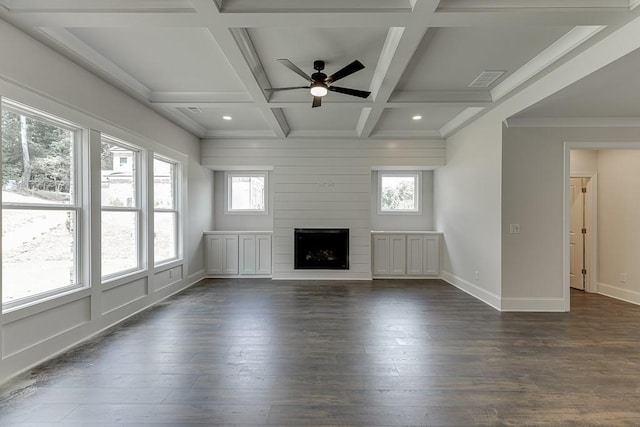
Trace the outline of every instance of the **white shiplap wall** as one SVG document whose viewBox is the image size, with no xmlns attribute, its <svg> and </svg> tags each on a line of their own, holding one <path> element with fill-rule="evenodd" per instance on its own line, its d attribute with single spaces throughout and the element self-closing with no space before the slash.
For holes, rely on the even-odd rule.
<svg viewBox="0 0 640 427">
<path fill-rule="evenodd" d="M 444 165 L 446 157 L 444 140 L 407 141 L 359 140 L 326 141 L 321 140 L 203 140 L 201 150 L 201 164 L 216 170 L 238 170 L 273 169 L 272 175 L 274 220 L 273 229 L 273 279 L 303 278 L 308 279 L 371 279 L 370 231 L 371 213 L 371 170 L 377 168 L 430 169 Z M 350 270 L 294 270 L 293 265 L 294 228 L 350 228 Z"/>
</svg>

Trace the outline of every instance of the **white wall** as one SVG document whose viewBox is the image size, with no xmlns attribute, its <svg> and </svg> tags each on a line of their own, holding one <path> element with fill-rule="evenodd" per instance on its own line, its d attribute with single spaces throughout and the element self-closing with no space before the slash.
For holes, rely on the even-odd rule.
<svg viewBox="0 0 640 427">
<path fill-rule="evenodd" d="M 434 184 L 435 228 L 444 234 L 444 245 L 442 267 L 442 276 L 447 281 L 495 307 L 500 308 L 501 282 L 501 208 L 502 130 L 501 121 L 489 116 L 485 116 L 447 139 L 447 156 L 446 167 L 435 170 Z"/>
<path fill-rule="evenodd" d="M 597 173 L 598 167 L 598 150 L 579 150 L 570 150 L 570 172 L 571 176 L 580 177 L 589 177 Z"/>
<path fill-rule="evenodd" d="M 502 263 L 503 281 L 503 304 L 509 309 L 523 309 L 561 311 L 565 308 L 560 305 L 564 289 L 563 257 L 564 243 L 563 218 L 564 206 L 564 142 L 584 143 L 591 142 L 602 146 L 639 141 L 638 128 L 509 128 L 504 131 L 503 175 L 504 193 L 502 201 L 504 222 Z M 521 235 L 508 235 L 508 223 L 520 223 Z M 598 195 L 601 200 L 600 173 L 598 179 Z M 599 226 L 599 239 L 603 236 Z"/>
<path fill-rule="evenodd" d="M 371 279 L 370 233 L 371 229 L 371 170 L 375 167 L 392 167 L 421 169 L 442 166 L 445 161 L 444 140 L 412 141 L 358 140 L 327 141 L 323 140 L 204 140 L 202 144 L 202 164 L 215 169 L 257 169 L 272 168 L 273 208 L 273 277 L 277 279 L 310 278 Z M 293 228 L 310 228 L 315 227 L 350 228 L 350 270 L 303 271 L 293 269 Z"/>
<path fill-rule="evenodd" d="M 420 189 L 420 197 L 422 209 L 419 214 L 380 214 L 378 208 L 379 199 L 378 186 L 378 171 L 372 171 L 371 176 L 371 186 L 372 190 L 371 199 L 371 226 L 372 230 L 387 231 L 429 231 L 434 230 L 433 225 L 433 171 L 422 171 L 418 172 L 422 175 L 422 185 Z"/>
<path fill-rule="evenodd" d="M 48 112 L 90 128 L 136 144 L 180 161 L 184 175 L 190 182 L 183 188 L 187 193 L 182 201 L 185 205 L 184 240 L 182 247 L 185 255 L 184 259 L 103 285 L 95 277 L 91 287 L 57 298 L 2 314 L 0 321 L 0 381 L 45 359 L 184 288 L 204 275 L 202 243 L 202 231 L 211 228 L 212 181 L 213 173 L 199 165 L 199 140 L 117 89 L 1 20 L 0 21 L 0 95 Z M 99 181 L 92 189 L 99 188 Z"/>
<path fill-rule="evenodd" d="M 598 292 L 639 304 L 640 304 L 640 242 L 640 229 L 637 224 L 640 217 L 640 198 L 637 193 L 640 186 L 640 150 L 606 150 L 598 152 Z M 620 273 L 626 273 L 627 277 L 626 283 L 620 280 Z"/>
<path fill-rule="evenodd" d="M 226 184 L 224 171 L 215 171 L 214 178 L 214 230 L 243 231 L 273 231 L 273 173 L 267 171 L 267 212 L 264 214 L 229 214 L 225 213 L 225 188 Z"/>
</svg>

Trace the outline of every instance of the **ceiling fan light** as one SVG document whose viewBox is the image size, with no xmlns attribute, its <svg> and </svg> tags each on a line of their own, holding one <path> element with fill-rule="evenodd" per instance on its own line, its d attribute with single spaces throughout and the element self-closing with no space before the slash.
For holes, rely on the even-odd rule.
<svg viewBox="0 0 640 427">
<path fill-rule="evenodd" d="M 317 84 L 312 85 L 310 89 L 310 93 L 315 97 L 323 97 L 328 94 L 328 90 L 326 86 L 320 83 L 315 83 Z"/>
</svg>

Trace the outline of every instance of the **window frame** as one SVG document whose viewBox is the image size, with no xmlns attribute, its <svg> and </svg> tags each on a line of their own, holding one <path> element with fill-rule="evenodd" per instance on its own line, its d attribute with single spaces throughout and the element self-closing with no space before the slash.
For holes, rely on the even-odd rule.
<svg viewBox="0 0 640 427">
<path fill-rule="evenodd" d="M 84 197 L 86 190 L 81 178 L 86 173 L 82 161 L 87 151 L 88 139 L 88 130 L 79 125 L 40 110 L 0 96 L 0 114 L 6 110 L 71 132 L 72 136 L 71 148 L 72 152 L 70 185 L 74 188 L 72 200 L 67 204 L 49 204 L 6 202 L 2 200 L 1 207 L 2 211 L 19 210 L 73 212 L 75 216 L 75 226 L 73 258 L 73 269 L 75 277 L 75 283 L 63 286 L 33 295 L 20 298 L 8 302 L 0 301 L 2 312 L 44 301 L 90 287 L 90 283 L 87 282 L 85 252 L 85 214 L 86 210 Z M 4 300 L 4 281 L 2 281 L 3 288 L 1 294 Z M 0 162 L 0 174 L 2 167 Z M 0 263 L 4 262 L 3 258 Z"/>
<path fill-rule="evenodd" d="M 104 133 L 101 133 L 100 143 L 101 149 L 104 142 L 131 151 L 135 153 L 135 158 L 133 162 L 135 182 L 135 207 L 119 206 L 105 206 L 100 203 L 101 229 L 104 225 L 102 218 L 102 213 L 107 212 L 132 212 L 136 213 L 136 260 L 137 266 L 112 273 L 106 275 L 102 274 L 102 253 L 100 254 L 101 270 L 101 280 L 103 284 L 107 282 L 145 270 L 146 266 L 144 260 L 145 246 L 143 216 L 143 208 L 144 204 L 143 197 L 143 168 L 145 151 L 141 148 Z M 103 242 L 101 241 L 100 249 L 103 250 Z"/>
<path fill-rule="evenodd" d="M 420 215 L 422 212 L 422 199 L 421 195 L 422 187 L 422 175 L 421 171 L 378 171 L 378 178 L 377 199 L 378 197 L 377 210 L 378 214 L 383 215 Z M 411 177 L 414 179 L 415 191 L 414 189 L 415 209 L 398 209 L 386 210 L 382 208 L 382 190 L 383 192 L 382 182 L 385 177 Z"/>
<path fill-rule="evenodd" d="M 181 218 L 182 205 L 181 200 L 181 194 L 180 190 L 181 186 L 179 181 L 181 176 L 181 163 L 178 161 L 154 152 L 152 159 L 152 163 L 151 170 L 149 174 L 151 181 L 151 186 L 153 189 L 153 200 L 152 204 L 154 217 L 153 222 L 154 229 L 156 224 L 155 213 L 173 213 L 175 216 L 175 224 L 174 247 L 175 256 L 171 258 L 167 258 L 158 260 L 155 248 L 155 229 L 150 230 L 153 237 L 153 257 L 154 267 L 156 267 L 171 263 L 181 259 L 181 241 L 180 239 L 182 235 Z M 173 165 L 172 181 L 173 209 L 163 208 L 157 208 L 155 205 L 155 159 Z"/>
<path fill-rule="evenodd" d="M 246 171 L 230 172 L 226 171 L 224 175 L 225 182 L 224 185 L 224 213 L 232 215 L 238 214 L 239 215 L 264 215 L 268 214 L 268 172 L 252 171 Z M 264 205 L 263 209 L 232 209 L 231 205 L 232 203 L 232 177 L 259 177 L 264 179 L 264 184 L 263 195 Z"/>
</svg>

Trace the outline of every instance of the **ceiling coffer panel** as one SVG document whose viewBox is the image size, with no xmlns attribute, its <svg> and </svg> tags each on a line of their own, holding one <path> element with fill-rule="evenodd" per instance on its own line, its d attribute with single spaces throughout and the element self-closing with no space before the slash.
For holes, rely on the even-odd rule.
<svg viewBox="0 0 640 427">
<path fill-rule="evenodd" d="M 201 28 L 120 28 L 116 30 L 105 28 L 71 28 L 70 32 L 83 42 L 144 85 L 152 91 L 169 92 L 237 92 L 246 90 L 218 45 L 208 30 Z"/>
</svg>

